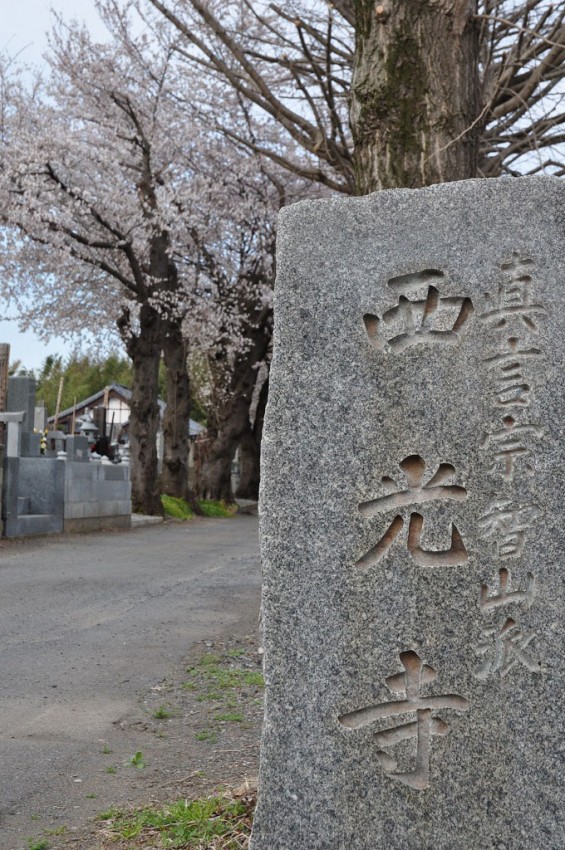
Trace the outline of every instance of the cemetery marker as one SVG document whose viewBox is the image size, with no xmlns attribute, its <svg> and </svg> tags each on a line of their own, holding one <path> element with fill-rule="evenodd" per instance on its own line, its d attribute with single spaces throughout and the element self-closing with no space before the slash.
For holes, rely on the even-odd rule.
<svg viewBox="0 0 565 850">
<path fill-rule="evenodd" d="M 258 805 L 251 850 L 559 850 L 565 845 L 562 755 L 565 426 L 565 190 L 559 178 L 539 178 L 464 181 L 425 189 L 383 192 L 362 198 L 304 202 L 284 210 L 280 217 L 277 267 L 275 344 L 263 445 L 261 509 L 266 695 Z"/>
</svg>

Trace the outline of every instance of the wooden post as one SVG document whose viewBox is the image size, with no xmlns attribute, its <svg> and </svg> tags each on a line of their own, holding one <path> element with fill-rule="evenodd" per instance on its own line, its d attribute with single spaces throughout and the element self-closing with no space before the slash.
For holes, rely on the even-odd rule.
<svg viewBox="0 0 565 850">
<path fill-rule="evenodd" d="M 77 398 L 75 394 L 73 405 L 73 408 L 72 425 L 71 435 L 74 436 L 75 432 L 76 420 L 76 410 Z"/>
<path fill-rule="evenodd" d="M 7 395 L 9 371 L 10 348 L 10 344 L 0 344 L 0 411 L 5 411 L 7 403 Z"/>
<path fill-rule="evenodd" d="M 7 397 L 9 370 L 10 348 L 10 344 L 0 344 L 0 411 L 5 411 L 7 404 Z M 0 422 L 0 444 L 4 444 L 5 425 Z"/>
<path fill-rule="evenodd" d="M 57 431 L 58 422 L 58 418 L 60 410 L 61 403 L 63 390 L 64 379 L 65 378 L 61 377 L 59 385 L 54 422 L 54 430 Z"/>
</svg>

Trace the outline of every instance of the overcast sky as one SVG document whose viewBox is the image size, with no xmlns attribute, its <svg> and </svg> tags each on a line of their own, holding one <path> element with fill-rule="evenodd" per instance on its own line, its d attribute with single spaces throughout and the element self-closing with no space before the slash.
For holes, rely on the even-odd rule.
<svg viewBox="0 0 565 850">
<path fill-rule="evenodd" d="M 46 33 L 49 29 L 53 20 L 50 10 L 54 9 L 70 19 L 75 18 L 84 21 L 93 33 L 102 36 L 104 29 L 96 13 L 94 0 L 1 0 L 0 33 L 0 48 L 12 56 L 20 53 L 20 59 L 26 63 L 38 65 L 42 65 L 42 56 L 47 47 Z M 30 332 L 23 334 L 19 333 L 16 322 L 0 317 L 0 341 L 11 344 L 11 361 L 20 360 L 26 368 L 38 369 L 48 354 L 62 354 L 66 356 L 74 346 L 54 337 L 47 346 L 40 342 L 35 335 Z"/>
<path fill-rule="evenodd" d="M 102 35 L 104 28 L 97 16 L 94 0 L 3 0 L 0 20 L 1 46 L 12 55 L 23 49 L 22 58 L 28 62 L 41 63 L 41 58 L 47 46 L 46 33 L 49 29 L 53 20 L 51 10 L 52 9 L 69 19 L 76 18 L 85 22 L 93 33 Z"/>
</svg>

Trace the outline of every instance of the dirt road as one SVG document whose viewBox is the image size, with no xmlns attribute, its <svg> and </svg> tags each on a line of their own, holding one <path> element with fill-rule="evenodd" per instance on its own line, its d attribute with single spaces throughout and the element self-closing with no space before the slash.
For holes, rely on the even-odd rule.
<svg viewBox="0 0 565 850">
<path fill-rule="evenodd" d="M 112 788 L 112 773 L 121 770 L 133 747 L 139 747 L 127 718 L 139 717 L 141 700 L 179 667 L 196 643 L 220 641 L 231 634 L 256 636 L 260 589 L 260 577 L 256 518 L 245 516 L 222 520 L 197 520 L 186 524 L 170 523 L 127 531 L 4 543 L 0 547 L 0 850 L 19 850 L 28 846 L 28 837 L 54 817 L 67 828 L 97 812 L 107 800 L 117 803 L 135 793 L 136 770 L 129 770 L 127 794 L 119 784 Z M 110 765 L 105 750 L 113 753 Z"/>
</svg>

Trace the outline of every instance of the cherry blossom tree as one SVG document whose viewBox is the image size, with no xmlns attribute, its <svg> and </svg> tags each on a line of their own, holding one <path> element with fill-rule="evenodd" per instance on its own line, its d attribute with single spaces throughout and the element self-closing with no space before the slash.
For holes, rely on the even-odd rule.
<svg viewBox="0 0 565 850">
<path fill-rule="evenodd" d="M 161 487 L 174 495 L 186 495 L 189 393 L 183 324 L 189 306 L 193 274 L 188 266 L 180 270 L 174 256 L 187 254 L 187 222 L 195 189 L 190 174 L 190 148 L 202 144 L 201 130 L 193 130 L 185 108 L 179 109 L 171 92 L 176 88 L 173 46 L 135 32 L 125 5 L 110 0 L 97 4 L 109 30 L 109 42 L 96 45 L 82 27 L 59 23 L 52 34 L 48 80 L 29 89 L 13 83 L 5 98 L 1 180 L 4 247 L 2 258 L 4 281 L 12 281 L 11 296 L 20 303 L 25 322 L 47 333 L 71 334 L 83 327 L 98 327 L 102 333 L 116 326 L 134 366 L 130 432 L 134 464 L 132 475 L 134 506 L 151 514 L 160 511 L 155 434 L 159 426 L 158 373 L 162 352 L 167 366 L 167 409 L 164 422 L 165 454 Z"/>
<path fill-rule="evenodd" d="M 149 512 L 159 510 L 155 447 L 158 363 L 163 354 L 167 379 L 167 410 L 164 423 L 165 453 L 161 489 L 175 495 L 186 495 L 189 400 L 186 353 L 197 345 L 204 354 L 209 381 L 207 453 L 201 487 L 207 497 L 231 499 L 230 468 L 236 447 L 245 435 L 251 478 L 257 479 L 258 457 L 257 430 L 267 394 L 260 392 L 254 431 L 249 416 L 262 365 L 268 357 L 272 327 L 272 295 L 276 212 L 289 199 L 303 196 L 308 186 L 281 177 L 281 168 L 239 148 L 230 137 L 210 131 L 210 114 L 201 104 L 214 103 L 215 117 L 221 112 L 236 134 L 250 129 L 249 116 L 231 92 L 210 90 L 208 102 L 178 61 L 177 36 L 168 26 L 132 29 L 131 4 L 106 0 L 98 4 L 112 36 L 107 44 L 95 45 L 83 29 L 60 22 L 52 37 L 51 73 L 46 83 L 27 92 L 21 85 L 6 112 L 13 130 L 4 138 L 2 184 L 5 222 L 13 229 L 5 231 L 4 272 L 26 321 L 45 333 L 72 334 L 85 326 L 109 333 L 116 327 L 134 364 L 131 434 L 136 505 Z M 33 282 L 18 300 L 22 272 Z"/>
<path fill-rule="evenodd" d="M 241 229 L 223 237 L 235 242 L 228 246 L 222 245 L 222 252 L 226 250 L 239 254 L 237 266 L 229 273 L 225 263 L 218 263 L 218 258 L 208 246 L 203 246 L 200 258 L 200 264 L 208 294 L 215 302 L 212 321 L 202 322 L 194 337 L 198 338 L 204 353 L 208 376 L 207 432 L 200 484 L 201 495 L 205 498 L 233 501 L 231 482 L 231 465 L 236 449 L 250 425 L 250 411 L 262 364 L 267 363 L 272 336 L 272 293 L 274 266 L 274 218 L 259 220 L 259 208 L 253 212 L 254 221 L 249 221 L 249 229 Z"/>
<path fill-rule="evenodd" d="M 297 180 L 282 179 L 277 169 L 257 161 L 257 157 L 240 155 L 236 167 L 222 175 L 221 182 L 224 196 L 231 199 L 231 214 L 227 217 L 222 210 L 211 211 L 208 216 L 209 227 L 204 241 L 196 231 L 192 236 L 199 249 L 189 261 L 194 263 L 199 275 L 198 300 L 189 317 L 188 337 L 199 345 L 199 364 L 205 367 L 207 394 L 201 401 L 207 413 L 207 440 L 201 443 L 202 469 L 199 483 L 201 496 L 232 501 L 231 464 L 238 445 L 245 441 L 249 483 L 243 485 L 239 495 L 257 497 L 259 442 L 250 440 L 255 423 L 258 428 L 265 402 L 272 335 L 276 224 L 276 216 L 279 208 L 293 198 L 302 197 L 309 188 Z"/>
</svg>

